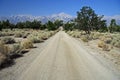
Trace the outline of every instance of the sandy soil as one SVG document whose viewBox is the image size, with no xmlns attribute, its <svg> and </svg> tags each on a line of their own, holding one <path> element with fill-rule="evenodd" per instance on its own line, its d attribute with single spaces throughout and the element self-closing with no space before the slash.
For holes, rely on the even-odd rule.
<svg viewBox="0 0 120 80">
<path fill-rule="evenodd" d="M 67 35 L 64 31 L 61 31 L 57 33 L 57 34 L 47 41 L 46 46 L 43 42 L 44 45 L 41 44 L 37 44 L 38 48 L 31 50 L 29 53 L 25 54 L 25 57 L 20 58 L 16 60 L 17 64 L 13 66 L 2 70 L 1 72 L 0 70 L 0 80 L 120 80 L 119 73 L 107 60 L 97 54 L 97 52 L 93 52 L 93 50 L 92 49 L 88 49 L 82 42 L 75 39 Z M 43 46 L 43 48 L 40 47 Z M 21 63 L 18 63 L 19 62 Z"/>
<path fill-rule="evenodd" d="M 43 49 L 44 51 L 44 49 L 49 42 L 50 42 L 52 37 L 48 40 L 47 40 L 43 43 L 36 44 L 34 45 L 36 48 L 31 49 L 29 52 L 24 54 L 23 57 L 22 57 L 15 59 L 15 64 L 9 67 L 5 68 L 1 70 L 0 71 L 0 80 L 17 80 L 20 75 L 27 69 L 36 58 L 39 54 L 40 56 L 40 53 Z"/>
<path fill-rule="evenodd" d="M 114 46 L 111 50 L 110 48 L 110 51 L 103 51 L 100 47 L 99 49 L 98 44 L 99 40 L 91 40 L 93 41 L 89 41 L 87 44 L 87 47 L 90 49 L 94 50 L 97 55 L 98 53 L 106 59 L 110 61 L 110 64 L 114 65 L 117 69 L 118 70 L 120 71 L 120 49 L 115 47 Z"/>
</svg>

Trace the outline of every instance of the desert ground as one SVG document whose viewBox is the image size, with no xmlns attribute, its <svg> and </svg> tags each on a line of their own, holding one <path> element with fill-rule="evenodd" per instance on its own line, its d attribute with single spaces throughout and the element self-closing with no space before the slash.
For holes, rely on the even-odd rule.
<svg viewBox="0 0 120 80">
<path fill-rule="evenodd" d="M 11 66 L 0 70 L 0 80 L 120 80 L 120 72 L 118 68 L 114 65 L 110 59 L 108 59 L 105 55 L 101 54 L 106 52 L 92 46 L 93 42 L 85 43 L 82 41 L 78 39 L 76 39 L 70 36 L 64 31 L 60 31 L 55 34 L 55 35 L 51 37 L 47 40 L 42 43 L 37 43 L 33 45 L 37 47 L 32 49 L 29 52 L 24 54 L 24 56 L 19 58 L 15 59 L 15 64 Z"/>
</svg>

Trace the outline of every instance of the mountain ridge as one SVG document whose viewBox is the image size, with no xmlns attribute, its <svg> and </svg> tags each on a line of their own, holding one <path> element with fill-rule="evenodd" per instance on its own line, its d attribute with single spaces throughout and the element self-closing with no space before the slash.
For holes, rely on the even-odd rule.
<svg viewBox="0 0 120 80">
<path fill-rule="evenodd" d="M 59 20 L 63 20 L 65 22 L 69 21 L 75 18 L 76 17 L 73 17 L 70 15 L 62 12 L 62 13 L 50 15 L 48 16 L 38 16 L 26 15 L 22 15 L 8 16 L 2 16 L 0 17 L 0 21 L 5 20 L 9 19 L 8 20 L 12 23 L 16 23 L 15 24 L 18 22 L 33 21 L 33 20 L 42 21 L 40 22 L 45 23 L 50 20 L 51 21 Z"/>
<path fill-rule="evenodd" d="M 39 16 L 25 15 L 20 15 L 6 16 L 2 16 L 0 17 L 0 21 L 5 20 L 7 20 L 7 18 L 10 22 L 15 24 L 19 22 L 31 21 L 35 20 L 40 21 L 43 23 L 45 23 L 50 20 L 51 21 L 60 20 L 64 20 L 62 21 L 67 22 L 77 17 L 73 16 L 72 16 L 63 12 L 61 12 L 61 13 L 49 15 L 50 16 Z M 103 20 L 104 19 L 107 20 L 107 25 L 109 25 L 111 20 L 112 19 L 116 19 L 116 23 L 120 25 L 120 15 L 115 15 L 113 16 L 104 16 Z"/>
</svg>

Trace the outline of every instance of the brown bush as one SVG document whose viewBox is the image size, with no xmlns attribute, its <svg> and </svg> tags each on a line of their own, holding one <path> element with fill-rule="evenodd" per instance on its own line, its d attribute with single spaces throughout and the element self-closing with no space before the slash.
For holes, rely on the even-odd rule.
<svg viewBox="0 0 120 80">
<path fill-rule="evenodd" d="M 3 63 L 5 62 L 7 58 L 6 55 L 5 55 L 0 52 L 0 67 L 2 64 Z"/>
<path fill-rule="evenodd" d="M 7 62 L 7 61 L 9 58 L 9 56 L 8 56 L 10 52 L 10 51 L 9 47 L 4 44 L 4 43 L 0 41 L 0 68 L 2 64 L 6 62 Z"/>
<path fill-rule="evenodd" d="M 24 49 L 28 49 L 33 48 L 33 44 L 31 40 L 26 39 L 21 42 L 21 47 Z"/>
<path fill-rule="evenodd" d="M 100 41 L 98 44 L 98 47 L 102 48 L 102 50 L 106 51 L 110 51 L 110 46 L 105 43 L 104 41 Z"/>
<path fill-rule="evenodd" d="M 10 48 L 1 41 L 0 42 L 0 53 L 5 54 L 3 55 L 8 55 L 10 51 Z"/>
</svg>

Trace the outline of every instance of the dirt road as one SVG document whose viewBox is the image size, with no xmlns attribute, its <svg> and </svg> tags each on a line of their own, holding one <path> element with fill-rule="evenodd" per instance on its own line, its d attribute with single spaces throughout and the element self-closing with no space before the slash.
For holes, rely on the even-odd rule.
<svg viewBox="0 0 120 80">
<path fill-rule="evenodd" d="M 117 77 L 119 76 L 107 67 L 109 66 L 103 65 L 107 63 L 106 62 L 102 63 L 96 58 L 92 55 L 91 56 L 90 52 L 85 49 L 80 42 L 74 39 L 67 35 L 64 31 L 60 31 L 54 36 L 46 47 L 40 54 L 31 64 L 27 70 L 22 74 L 20 76 L 18 80 L 120 80 L 120 78 Z"/>
</svg>

